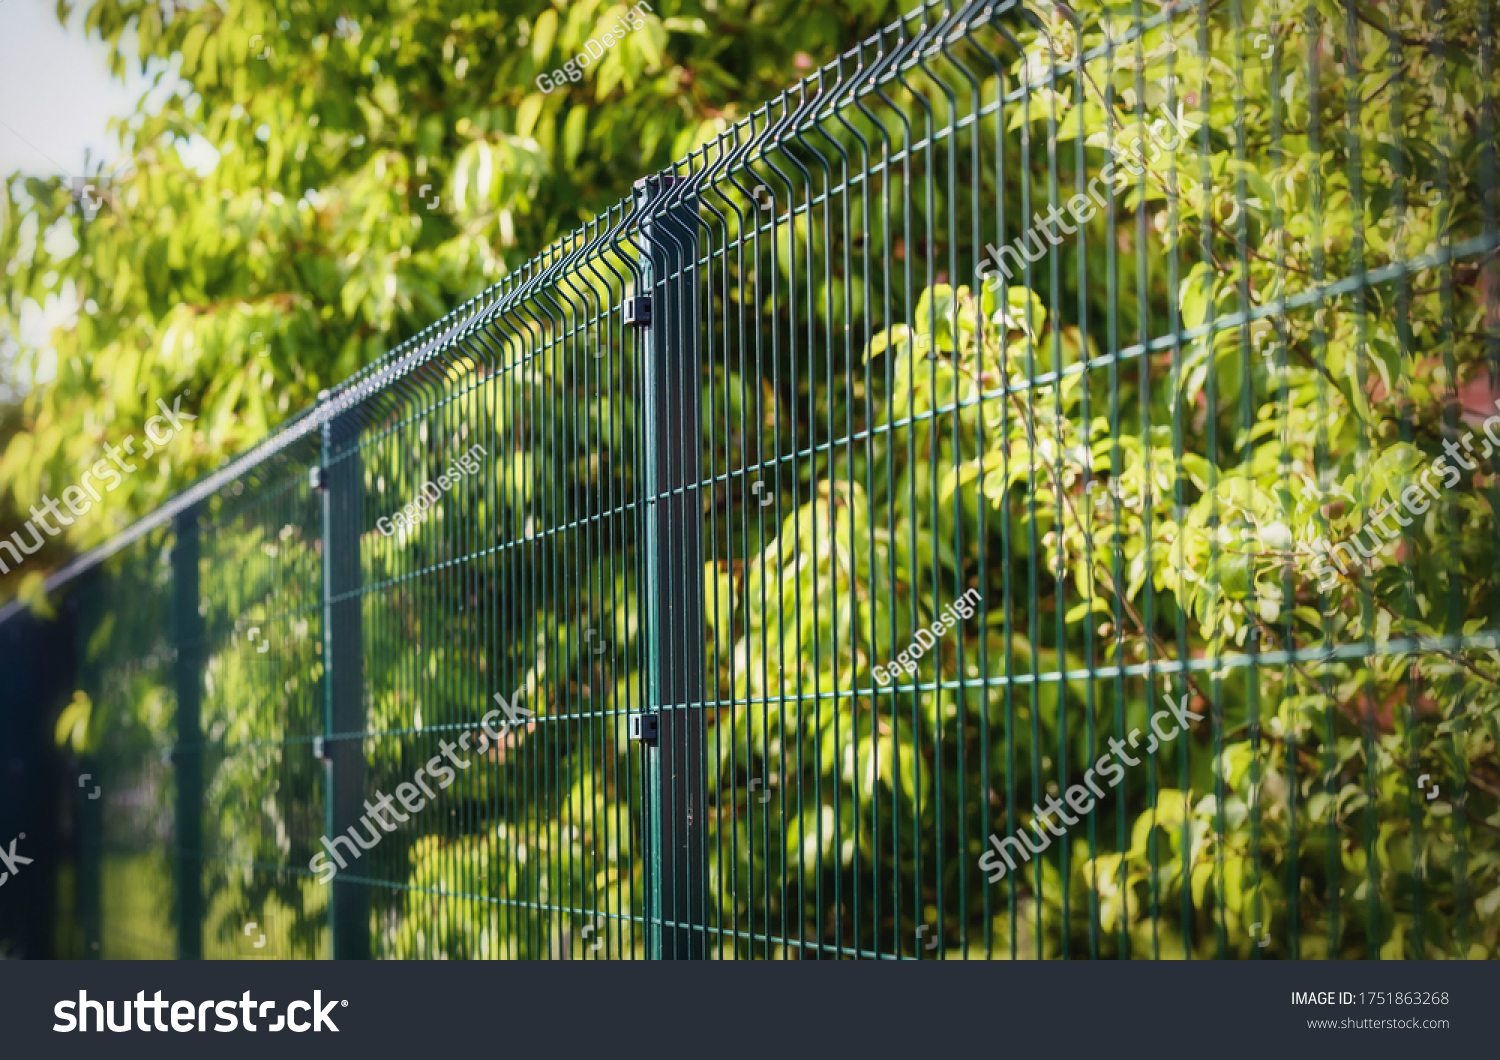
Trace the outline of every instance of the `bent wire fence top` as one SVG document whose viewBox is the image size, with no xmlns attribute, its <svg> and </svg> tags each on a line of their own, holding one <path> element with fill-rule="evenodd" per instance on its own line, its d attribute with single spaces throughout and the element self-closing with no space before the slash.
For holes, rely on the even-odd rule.
<svg viewBox="0 0 1500 1060">
<path fill-rule="evenodd" d="M 251 921 L 281 957 L 1215 957 L 1488 956 L 1500 942 L 1493 486 L 1485 418 L 1500 410 L 1492 7 L 1484 3 L 1328 11 L 1249 1 L 1079 16 L 1004 3 L 927 4 L 829 64 L 344 384 L 257 447 L 48 581 L 80 586 L 80 691 L 90 712 L 69 745 L 108 793 L 82 817 L 76 898 L 59 916 L 106 956 L 243 954 Z"/>
</svg>

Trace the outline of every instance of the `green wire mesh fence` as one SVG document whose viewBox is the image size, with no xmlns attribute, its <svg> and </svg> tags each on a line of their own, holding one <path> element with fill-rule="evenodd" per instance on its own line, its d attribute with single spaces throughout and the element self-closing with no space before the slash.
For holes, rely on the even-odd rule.
<svg viewBox="0 0 1500 1060">
<path fill-rule="evenodd" d="M 1043 5 L 927 3 L 787 91 L 391 354 L 126 535 L 51 580 L 81 579 L 79 691 L 57 732 L 108 793 L 79 812 L 84 836 L 63 932 L 106 955 L 571 958 L 1487 957 L 1500 946 L 1500 829 L 1495 564 L 1500 368 L 1494 5 L 1486 1 Z"/>
</svg>

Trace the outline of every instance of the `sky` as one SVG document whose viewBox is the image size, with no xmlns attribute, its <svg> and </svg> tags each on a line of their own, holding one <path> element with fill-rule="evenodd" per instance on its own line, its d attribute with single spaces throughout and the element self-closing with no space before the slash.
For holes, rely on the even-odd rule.
<svg viewBox="0 0 1500 1060">
<path fill-rule="evenodd" d="M 117 135 L 108 129 L 110 119 L 130 115 L 153 80 L 128 62 L 124 81 L 110 75 L 107 44 L 83 31 L 87 0 L 75 8 L 66 29 L 57 20 L 52 0 L 0 0 L 0 181 L 17 172 L 34 177 L 63 176 L 69 178 L 85 173 L 85 160 L 113 162 L 122 154 Z M 20 308 L 18 333 L 0 336 L 0 402 L 7 402 L 50 377 L 56 357 L 46 347 L 54 326 L 66 326 L 74 310 L 70 290 L 40 305 L 28 299 Z M 17 358 L 22 346 L 43 351 L 34 372 Z"/>
<path fill-rule="evenodd" d="M 68 29 L 58 23 L 51 0 L 0 0 L 0 176 L 18 171 L 34 177 L 82 172 L 86 149 L 95 158 L 115 159 L 121 154 L 116 137 L 107 128 L 109 118 L 128 115 L 150 83 L 134 64 L 127 64 L 127 82 L 123 84 L 110 74 L 107 63 L 108 45 L 96 38 L 87 37 L 82 29 L 87 0 L 74 8 Z"/>
</svg>

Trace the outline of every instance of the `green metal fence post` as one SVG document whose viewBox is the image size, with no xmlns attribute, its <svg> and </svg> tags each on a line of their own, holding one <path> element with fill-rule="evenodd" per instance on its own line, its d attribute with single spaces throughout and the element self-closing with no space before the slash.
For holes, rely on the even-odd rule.
<svg viewBox="0 0 1500 1060">
<path fill-rule="evenodd" d="M 192 504 L 174 519 L 175 543 L 172 551 L 174 671 L 176 694 L 176 747 L 173 755 L 177 789 L 176 816 L 177 951 L 179 960 L 202 959 L 202 870 L 203 741 L 200 720 L 202 681 L 201 662 L 204 624 L 200 608 L 199 569 L 200 562 L 199 507 Z"/>
<path fill-rule="evenodd" d="M 666 175 L 642 179 L 635 184 L 636 208 L 642 212 L 642 288 L 648 302 L 642 344 L 645 418 L 646 584 L 649 655 L 647 665 L 648 709 L 657 715 L 658 739 L 646 748 L 648 842 L 646 846 L 651 955 L 659 959 L 699 958 L 704 955 L 704 853 L 702 804 L 704 647 L 699 477 L 701 439 L 696 288 L 697 211 L 695 198 L 681 195 L 682 178 Z M 681 199 L 663 211 L 662 206 L 673 195 Z"/>
<path fill-rule="evenodd" d="M 360 510 L 362 486 L 358 448 L 358 420 L 348 413 L 325 424 L 322 430 L 322 460 L 314 476 L 321 495 L 323 562 L 323 618 L 325 817 L 328 837 L 348 834 L 364 812 L 364 749 L 361 734 L 365 727 L 361 619 Z M 367 885 L 347 881 L 347 875 L 364 875 L 356 862 L 335 876 L 329 904 L 334 959 L 368 959 L 370 955 L 369 897 Z"/>
</svg>

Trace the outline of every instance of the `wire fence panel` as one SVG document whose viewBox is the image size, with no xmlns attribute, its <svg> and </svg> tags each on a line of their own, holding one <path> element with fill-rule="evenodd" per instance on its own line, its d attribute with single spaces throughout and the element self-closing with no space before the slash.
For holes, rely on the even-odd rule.
<svg viewBox="0 0 1500 1060">
<path fill-rule="evenodd" d="M 174 949 L 183 955 L 547 958 L 1196 958 L 1486 957 L 1500 946 L 1495 507 L 1500 345 L 1493 5 L 1207 3 L 1083 12 L 992 2 L 925 5 L 697 147 L 679 164 L 345 384 L 129 540 L 99 582 L 80 686 L 107 717 L 102 871 L 124 903 L 101 914 L 110 955 Z M 174 674 L 135 669 L 172 634 Z M 173 917 L 145 908 L 171 882 Z"/>
<path fill-rule="evenodd" d="M 83 613 L 75 683 L 80 689 L 58 719 L 57 734 L 79 757 L 79 785 L 71 795 L 80 844 L 74 870 L 61 881 L 61 912 L 75 955 L 108 959 L 158 959 L 176 957 L 178 920 L 173 913 L 179 879 L 173 839 L 177 824 L 170 742 L 162 743 L 161 734 L 170 732 L 175 709 L 172 569 L 166 559 L 173 535 L 165 530 L 131 547 L 117 572 L 85 582 L 80 591 Z"/>
<path fill-rule="evenodd" d="M 178 840 L 187 879 L 178 890 L 179 933 L 201 918 L 201 937 L 184 950 L 205 956 L 328 956 L 322 923 L 328 896 L 308 880 L 301 854 L 323 830 L 325 780 L 312 743 L 323 731 L 323 645 L 321 641 L 324 577 L 319 506 L 308 475 L 319 459 L 318 447 L 303 440 L 222 489 L 179 518 L 172 559 L 177 575 L 176 599 L 192 611 L 176 615 Z M 201 822 L 189 819 L 193 806 L 201 806 Z"/>
</svg>

